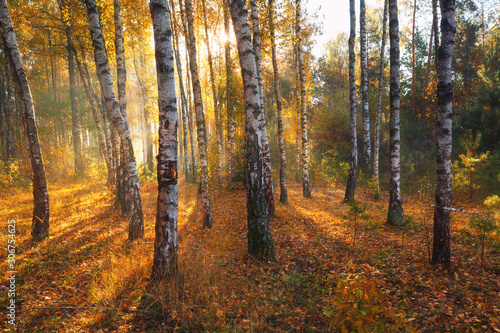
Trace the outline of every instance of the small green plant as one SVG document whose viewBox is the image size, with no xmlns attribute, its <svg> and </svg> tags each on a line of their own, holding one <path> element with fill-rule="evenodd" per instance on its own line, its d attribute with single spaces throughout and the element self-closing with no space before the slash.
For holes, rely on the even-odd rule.
<svg viewBox="0 0 500 333">
<path fill-rule="evenodd" d="M 371 276 L 369 280 L 363 276 L 353 275 L 344 275 L 341 279 L 337 286 L 337 291 L 332 301 L 332 308 L 324 312 L 330 319 L 330 327 L 333 331 L 348 332 L 392 332 L 413 331 L 412 327 L 405 323 L 405 314 L 394 310 L 390 305 L 387 298 L 377 286 L 384 283 Z"/>
<path fill-rule="evenodd" d="M 358 201 L 354 199 L 353 199 L 348 202 L 349 206 L 350 206 L 349 213 L 353 218 L 354 220 L 354 235 L 353 244 L 357 243 L 356 242 L 357 230 L 357 225 L 358 215 L 362 214 L 366 211 L 367 207 L 367 206 Z"/>
<path fill-rule="evenodd" d="M 489 214 L 476 216 L 471 219 L 470 225 L 474 231 L 475 231 L 479 238 L 481 246 L 481 267 L 483 267 L 484 257 L 484 252 L 485 244 L 489 237 L 492 232 L 499 230 L 498 222 L 495 217 L 499 215 L 498 210 L 494 209 L 500 206 L 500 198 L 495 195 L 487 198 L 484 203 L 489 209 Z"/>
</svg>

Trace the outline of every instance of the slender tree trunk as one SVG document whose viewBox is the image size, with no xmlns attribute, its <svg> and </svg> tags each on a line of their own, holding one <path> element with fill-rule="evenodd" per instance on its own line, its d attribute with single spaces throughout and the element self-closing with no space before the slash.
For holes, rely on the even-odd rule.
<svg viewBox="0 0 500 333">
<path fill-rule="evenodd" d="M 90 75 L 86 75 L 82 62 L 85 59 L 80 59 L 77 52 L 75 48 L 73 48 L 73 53 L 74 53 L 77 65 L 81 80 L 83 84 L 92 111 L 92 115 L 96 126 L 97 132 L 98 137 L 99 147 L 103 155 L 107 167 L 108 173 L 108 180 L 110 185 L 114 183 L 114 175 L 111 163 L 111 157 L 107 147 L 106 142 L 105 135 L 101 125 L 101 121 L 99 115 L 99 111 L 102 107 L 98 104 L 99 101 L 93 87 L 92 81 Z"/>
<path fill-rule="evenodd" d="M 416 0 L 414 0 L 413 9 L 412 31 L 412 50 L 411 48 L 412 56 L 411 64 L 412 68 L 412 83 L 411 81 L 412 87 L 412 110 L 414 117 L 416 114 L 416 102 L 415 98 L 416 94 L 416 83 L 415 62 L 415 37 L 416 19 L 416 15 L 417 7 Z"/>
<path fill-rule="evenodd" d="M 307 125 L 308 119 L 306 93 L 306 79 L 304 65 L 302 45 L 301 20 L 301 13 L 300 0 L 296 0 L 296 26 L 297 50 L 299 70 L 300 82 L 301 108 L 301 122 L 302 156 L 302 174 L 303 196 L 307 198 L 311 197 L 311 192 L 309 174 L 308 138 L 308 129 Z"/>
<path fill-rule="evenodd" d="M 384 0 L 384 9 L 382 31 L 382 36 L 380 52 L 380 71 L 379 78 L 378 97 L 377 108 L 376 131 L 376 135 L 374 151 L 374 174 L 376 185 L 376 191 L 375 198 L 378 200 L 380 196 L 379 166 L 380 138 L 381 134 L 380 132 L 382 109 L 382 103 L 384 83 L 385 55 L 386 32 L 387 18 L 388 0 Z"/>
<path fill-rule="evenodd" d="M 434 35 L 434 53 L 435 51 L 434 58 L 436 70 L 437 72 L 437 63 L 438 55 L 437 55 L 439 47 L 439 35 L 438 14 L 438 0 L 432 0 L 433 17 Z"/>
<path fill-rule="evenodd" d="M 205 0 L 202 0 L 203 13 L 205 34 L 205 42 L 207 47 L 208 53 L 208 58 L 210 77 L 211 86 L 212 92 L 214 113 L 216 132 L 216 136 L 218 160 L 218 180 L 219 184 L 222 184 L 223 176 L 223 161 L 222 138 L 222 124 L 220 120 L 217 91 L 215 83 L 215 76 L 213 68 L 212 54 L 210 46 L 209 38 L 208 25 L 207 21 Z"/>
<path fill-rule="evenodd" d="M 190 66 L 192 81 L 196 115 L 197 131 L 198 144 L 200 160 L 201 185 L 204 227 L 210 228 L 213 224 L 210 210 L 210 206 L 208 196 L 208 179 L 207 156 L 207 137 L 205 119 L 202 100 L 200 80 L 199 81 L 198 70 L 197 57 L 195 33 L 194 29 L 193 12 L 191 0 L 186 0 L 185 5 L 188 33 L 188 46 Z"/>
<path fill-rule="evenodd" d="M 371 149 L 370 126 L 369 101 L 368 98 L 368 87 L 367 44 L 366 19 L 366 11 L 365 0 L 360 0 L 360 54 L 361 76 L 361 101 L 363 125 L 363 161 L 365 166 L 369 169 L 371 168 Z"/>
<path fill-rule="evenodd" d="M 274 89 L 276 101 L 278 124 L 278 141 L 280 153 L 280 202 L 287 203 L 286 172 L 286 153 L 283 136 L 283 121 L 282 102 L 280 92 L 280 82 L 276 48 L 275 36 L 273 6 L 274 8 L 274 0 L 269 0 L 269 23 L 271 39 L 272 62 L 274 74 Z"/>
<path fill-rule="evenodd" d="M 300 91 L 299 87 L 300 83 L 300 79 L 298 61 L 298 55 L 297 46 L 295 43 L 294 50 L 294 54 L 295 60 L 294 58 L 295 76 L 295 87 L 294 92 L 296 112 L 297 120 L 296 124 L 295 149 L 296 153 L 295 158 L 296 167 L 295 180 L 299 184 L 301 180 L 301 166 L 300 162 L 301 158 L 301 134 L 300 109 L 301 111 L 300 104 Z"/>
<path fill-rule="evenodd" d="M 450 233 L 451 182 L 452 127 L 453 112 L 452 108 L 453 94 L 453 82 L 452 59 L 455 42 L 456 25 L 455 24 L 455 0 L 441 0 L 441 44 L 438 49 L 437 67 L 438 81 L 438 112 L 437 135 L 438 146 L 437 159 L 436 207 L 434 213 L 434 237 L 432 261 L 443 265 L 449 267 L 451 260 Z"/>
<path fill-rule="evenodd" d="M 170 20 L 167 0 L 150 0 L 150 7 L 153 24 L 158 88 L 159 123 L 159 149 L 157 169 L 158 185 L 157 216 L 156 215 L 154 254 L 152 273 L 152 279 L 158 281 L 167 279 L 177 272 L 177 201 L 178 197 L 177 184 L 177 123 L 178 119 L 177 110 L 177 99 L 175 93 L 174 58 L 172 47 L 172 31 L 170 27 Z"/>
<path fill-rule="evenodd" d="M 129 207 L 129 240 L 133 240 L 144 237 L 143 215 L 142 210 L 140 189 L 132 142 L 129 131 L 120 111 L 113 89 L 113 85 L 103 37 L 100 26 L 96 4 L 94 0 L 85 0 L 89 19 L 90 33 L 94 47 L 95 62 L 102 91 L 108 111 L 111 116 L 116 129 L 124 146 L 125 160 L 127 164 L 125 169 L 126 175 L 130 181 L 128 189 Z"/>
<path fill-rule="evenodd" d="M 430 74 L 431 67 L 432 49 L 432 44 L 434 32 L 434 23 L 432 23 L 428 49 L 427 63 L 426 68 L 426 73 L 424 85 L 423 95 L 423 99 L 421 115 L 421 119 L 425 121 L 426 110 L 427 106 L 428 90 Z"/>
<path fill-rule="evenodd" d="M 349 0 L 350 8 L 350 26 L 349 49 L 349 78 L 350 100 L 350 129 L 351 151 L 350 168 L 345 192 L 344 203 L 354 199 L 356 185 L 358 160 L 357 147 L 356 115 L 357 112 L 356 101 L 355 68 L 355 49 L 356 29 L 355 0 Z"/>
<path fill-rule="evenodd" d="M 235 139 L 235 120 L 232 89 L 232 72 L 231 53 L 229 23 L 229 0 L 224 0 L 224 30 L 226 37 L 225 46 L 224 44 L 225 52 L 226 84 L 226 101 L 227 123 L 228 141 L 229 159 L 228 163 L 229 175 L 229 183 L 233 185 L 235 176 L 236 162 Z"/>
<path fill-rule="evenodd" d="M 261 107 L 257 69 L 248 22 L 248 15 L 244 0 L 231 0 L 231 16 L 236 37 L 244 89 L 246 124 L 247 157 L 246 178 L 248 233 L 248 253 L 259 259 L 275 259 L 274 248 L 269 226 L 269 216 L 265 192 L 264 175 L 264 166 L 262 144 L 262 121 L 263 113 Z"/>
<path fill-rule="evenodd" d="M 182 71 L 182 65 L 179 50 L 178 38 L 176 24 L 174 6 L 173 1 L 170 7 L 172 11 L 172 16 L 173 38 L 174 42 L 173 46 L 177 70 L 180 89 L 181 95 L 181 105 L 182 127 L 183 132 L 182 141 L 182 145 L 184 152 L 184 165 L 186 177 L 187 182 L 191 180 L 191 170 L 189 162 L 188 144 L 187 133 L 188 135 L 187 122 L 188 122 L 187 117 L 187 101 L 185 92 L 184 87 Z"/>
<path fill-rule="evenodd" d="M 114 16 L 115 38 L 116 70 L 117 68 L 117 82 L 118 100 L 119 108 L 126 126 L 128 126 L 127 114 L 126 91 L 126 69 L 124 45 L 124 39 L 120 5 L 120 0 L 113 0 Z M 123 214 L 128 215 L 130 206 L 128 202 L 131 199 L 128 197 L 130 178 L 129 180 L 125 169 L 129 161 L 125 160 L 128 156 L 125 151 L 126 148 L 125 143 L 120 140 L 120 163 L 118 167 L 118 171 L 119 177 L 117 182 L 118 186 L 117 191 L 117 202 L 121 207 Z"/>
<path fill-rule="evenodd" d="M 262 78 L 260 36 L 260 29 L 258 11 L 256 0 L 250 0 L 252 22 L 253 34 L 253 47 L 255 58 L 257 72 L 258 84 L 260 99 L 260 106 L 262 113 L 262 141 L 264 164 L 264 179 L 266 199 L 268 206 L 269 217 L 273 217 L 275 210 L 274 195 L 271 160 L 267 130 L 266 118 L 264 106 L 263 80 Z"/>
<path fill-rule="evenodd" d="M 44 167 L 35 120 L 35 111 L 29 84 L 24 69 L 6 0 L 0 0 L 0 24 L 2 28 L 2 38 L 6 55 L 17 90 L 22 121 L 30 165 L 33 191 L 34 204 L 31 235 L 36 240 L 41 240 L 45 238 L 49 235 L 49 218 L 50 214 L 49 205 L 49 198 Z"/>
<path fill-rule="evenodd" d="M 399 115 L 400 111 L 400 60 L 399 37 L 399 29 L 397 0 L 389 0 L 389 14 L 390 56 L 390 152 L 391 156 L 389 189 L 390 197 L 387 220 L 388 224 L 400 226 L 404 225 L 404 218 L 401 193 L 400 178 L 400 119 Z"/>
</svg>

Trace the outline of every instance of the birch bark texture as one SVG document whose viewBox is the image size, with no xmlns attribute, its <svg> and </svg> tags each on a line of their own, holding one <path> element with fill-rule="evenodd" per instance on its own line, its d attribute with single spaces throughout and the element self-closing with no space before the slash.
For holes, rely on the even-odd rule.
<svg viewBox="0 0 500 333">
<path fill-rule="evenodd" d="M 389 192 L 390 196 L 387 220 L 387 224 L 400 226 L 404 225 L 404 216 L 402 202 L 400 182 L 400 102 L 400 60 L 399 37 L 399 28 L 397 0 L 389 0 L 389 24 L 390 46 L 390 154 L 391 158 L 390 165 L 390 169 Z"/>
<path fill-rule="evenodd" d="M 273 216 L 275 212 L 274 193 L 272 175 L 271 158 L 267 131 L 266 116 L 264 106 L 263 79 L 262 76 L 262 61 L 260 41 L 260 30 L 258 9 L 256 0 L 250 0 L 252 22 L 253 34 L 253 44 L 259 89 L 260 101 L 260 105 L 262 116 L 261 120 L 262 134 L 262 140 L 264 171 L 264 180 L 266 199 L 268 206 L 269 216 Z"/>
<path fill-rule="evenodd" d="M 301 103 L 300 107 L 301 115 L 301 131 L 302 153 L 302 178 L 303 196 L 307 198 L 311 197 L 311 191 L 309 173 L 308 132 L 308 118 L 307 109 L 306 86 L 306 80 L 303 55 L 302 40 L 301 13 L 301 5 L 300 0 L 296 0 L 296 26 L 295 28 L 297 44 L 297 53 L 300 82 L 300 99 Z"/>
<path fill-rule="evenodd" d="M 159 147 L 157 169 L 158 188 L 157 213 L 155 227 L 154 260 L 153 259 L 152 279 L 158 281 L 166 280 L 177 272 L 177 214 L 178 198 L 177 179 L 178 175 L 177 168 L 177 128 L 178 124 L 177 105 L 175 86 L 174 56 L 172 45 L 172 35 L 167 0 L 150 0 L 150 9 L 153 25 L 158 92 L 159 124 Z"/>
<path fill-rule="evenodd" d="M 203 227 L 210 228 L 213 223 L 210 210 L 210 206 L 208 196 L 208 174 L 207 151 L 207 138 L 205 118 L 202 99 L 200 82 L 198 72 L 196 45 L 196 41 L 194 27 L 192 2 L 189 0 L 185 0 L 185 6 L 187 23 L 188 39 L 188 47 L 190 67 L 196 116 L 198 145 L 200 161 L 200 177 L 203 211 Z"/>
<path fill-rule="evenodd" d="M 35 119 L 35 111 L 30 88 L 24 68 L 19 50 L 17 41 L 6 0 L 0 0 L 0 24 L 2 28 L 2 38 L 12 77 L 16 86 L 23 127 L 30 166 L 34 203 L 31 234 L 34 240 L 42 240 L 49 236 L 49 219 L 50 215 L 49 202 L 49 198 L 45 173 L 44 165 L 39 142 Z"/>
<path fill-rule="evenodd" d="M 434 213 L 434 232 L 432 262 L 442 264 L 449 267 L 451 261 L 450 228 L 451 188 L 451 165 L 452 143 L 452 126 L 453 112 L 452 108 L 453 94 L 453 84 L 452 59 L 455 42 L 456 25 L 455 22 L 455 0 L 441 0 L 441 44 L 438 49 L 437 54 L 437 71 L 438 79 L 437 92 L 438 106 L 437 139 L 438 146 L 437 157 L 437 174 L 436 199 L 436 207 Z"/>
<path fill-rule="evenodd" d="M 111 74 L 103 37 L 99 21 L 99 17 L 95 0 L 85 0 L 90 28 L 90 33 L 94 48 L 94 54 L 96 67 L 102 93 L 106 107 L 116 130 L 124 147 L 125 159 L 127 163 L 125 167 L 125 172 L 129 180 L 129 185 L 127 189 L 129 209 L 129 240 L 133 240 L 144 237 L 143 215 L 141 201 L 141 196 L 138 177 L 132 142 L 128 128 L 123 118 L 114 94 Z"/>
<path fill-rule="evenodd" d="M 371 149 L 370 126 L 369 101 L 368 98 L 368 70 L 367 62 L 368 64 L 367 48 L 366 13 L 366 9 L 365 0 L 360 0 L 360 49 L 361 83 L 361 102 L 362 110 L 363 132 L 363 161 L 365 166 L 369 169 L 371 168 Z"/>
<path fill-rule="evenodd" d="M 287 197 L 286 174 L 286 153 L 283 135 L 283 118 L 282 103 L 280 91 L 280 81 L 276 47 L 274 23 L 274 0 L 269 0 L 269 18 L 268 16 L 271 42 L 271 52 L 273 69 L 274 79 L 274 89 L 276 102 L 278 127 L 278 142 L 280 154 L 280 202 L 287 203 L 288 195 Z"/>
<path fill-rule="evenodd" d="M 349 84 L 350 106 L 350 143 L 351 149 L 350 166 L 344 199 L 344 202 L 348 202 L 354 199 L 356 186 L 358 162 L 356 120 L 357 109 L 356 100 L 355 65 L 355 50 L 356 28 L 355 0 L 349 0 L 350 16 L 350 25 L 349 48 Z"/>
<path fill-rule="evenodd" d="M 262 120 L 263 114 L 260 103 L 259 85 L 254 52 L 248 22 L 248 13 L 245 4 L 245 0 L 231 0 L 231 16 L 236 37 L 244 89 L 246 124 L 247 159 L 246 174 L 247 216 L 248 222 L 248 253 L 258 259 L 275 259 L 274 248 L 269 226 L 269 216 L 264 185 L 264 169 L 262 145 Z"/>
<path fill-rule="evenodd" d="M 376 189 L 375 198 L 377 201 L 380 197 L 379 165 L 379 161 L 381 129 L 380 130 L 381 125 L 382 107 L 384 84 L 385 54 L 386 35 L 388 0 L 384 0 L 384 7 L 382 29 L 382 36 L 380 52 L 380 65 L 378 93 L 377 108 L 377 113 L 375 134 L 374 159 L 374 174 L 376 185 Z"/>
</svg>

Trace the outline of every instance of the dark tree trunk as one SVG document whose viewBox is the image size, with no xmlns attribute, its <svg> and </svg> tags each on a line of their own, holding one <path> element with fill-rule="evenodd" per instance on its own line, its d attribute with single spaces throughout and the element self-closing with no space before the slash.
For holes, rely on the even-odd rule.
<svg viewBox="0 0 500 333">
<path fill-rule="evenodd" d="M 247 158 L 246 179 L 248 234 L 248 253 L 259 259 L 275 259 L 273 242 L 269 227 L 269 216 L 265 192 L 264 179 L 264 168 L 262 146 L 262 132 L 261 127 L 263 114 L 260 105 L 259 86 L 254 52 L 252 44 L 248 21 L 248 15 L 244 0 L 231 0 L 231 16 L 236 37 L 244 89 L 246 124 Z"/>
<path fill-rule="evenodd" d="M 286 153 L 283 136 L 283 121 L 282 102 L 280 92 L 280 81 L 276 50 L 273 7 L 274 5 L 274 0 L 269 0 L 269 22 L 271 38 L 272 60 L 274 75 L 274 89 L 276 101 L 278 124 L 278 141 L 280 153 L 280 202 L 287 203 L 286 172 Z"/>
<path fill-rule="evenodd" d="M 195 34 L 193 16 L 193 12 L 191 0 L 186 0 L 185 4 L 188 30 L 188 44 L 190 67 L 193 89 L 196 116 L 198 145 L 200 160 L 200 169 L 201 173 L 200 177 L 203 211 L 204 227 L 210 228 L 213 223 L 210 210 L 210 206 L 208 196 L 208 176 L 207 153 L 207 139 L 206 126 L 201 93 L 201 86 L 198 73 L 198 69 Z"/>
<path fill-rule="evenodd" d="M 390 197 L 387 220 L 387 224 L 400 226 L 404 225 L 404 217 L 402 203 L 400 180 L 400 119 L 399 115 L 400 111 L 400 60 L 399 37 L 399 29 L 397 0 L 389 0 L 389 13 L 390 55 L 390 152 L 391 156 L 389 189 Z"/>
<path fill-rule="evenodd" d="M 350 26 L 349 49 L 349 78 L 350 100 L 350 137 L 351 149 L 350 168 L 345 192 L 344 203 L 354 199 L 356 185 L 358 160 L 357 147 L 356 115 L 357 112 L 356 103 L 355 67 L 355 45 L 356 31 L 355 0 L 350 0 Z"/>
<path fill-rule="evenodd" d="M 434 236 L 432 262 L 450 266 L 451 258 L 450 233 L 451 184 L 452 127 L 453 112 L 452 108 L 453 94 L 453 82 L 452 59 L 455 42 L 456 25 L 455 24 L 455 0 L 441 0 L 441 44 L 438 49 L 437 55 L 438 93 L 438 109 L 437 138 L 438 145 L 437 158 L 437 174 L 436 199 L 436 207 L 434 213 Z"/>
<path fill-rule="evenodd" d="M 49 235 L 49 198 L 43 161 L 39 143 L 37 130 L 35 120 L 35 111 L 30 89 L 19 51 L 16 37 L 8 9 L 6 0 L 0 0 L 0 24 L 2 28 L 2 38 L 6 55 L 17 90 L 22 121 L 30 165 L 33 191 L 34 204 L 31 235 L 36 240 L 41 240 L 45 238 Z"/>
<path fill-rule="evenodd" d="M 150 8 L 153 23 L 158 89 L 159 123 L 159 148 L 157 169 L 158 185 L 157 216 L 156 215 L 154 254 L 152 273 L 152 279 L 157 281 L 164 280 L 174 275 L 177 271 L 177 180 L 178 176 L 177 169 L 177 99 L 175 93 L 174 59 L 172 45 L 169 13 L 166 0 L 150 0 Z"/>
</svg>

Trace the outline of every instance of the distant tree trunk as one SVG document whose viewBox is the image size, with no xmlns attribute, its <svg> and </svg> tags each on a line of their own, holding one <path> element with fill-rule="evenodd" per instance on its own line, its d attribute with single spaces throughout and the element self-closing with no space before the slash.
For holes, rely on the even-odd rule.
<svg viewBox="0 0 500 333">
<path fill-rule="evenodd" d="M 43 161 L 39 143 L 37 130 L 35 120 L 35 111 L 30 89 L 26 74 L 24 69 L 6 0 L 0 0 L 0 24 L 2 28 L 2 37 L 5 51 L 17 91 L 23 126 L 30 165 L 33 190 L 34 205 L 31 236 L 36 240 L 41 240 L 49 236 L 49 218 L 50 214 L 49 205 L 49 198 Z"/>
<path fill-rule="evenodd" d="M 432 44 L 434 32 L 434 23 L 432 23 L 428 49 L 427 63 L 426 68 L 426 73 L 424 85 L 423 95 L 423 99 L 421 115 L 421 120 L 425 120 L 426 111 L 428 94 L 428 90 L 430 74 L 431 67 L 432 49 Z"/>
<path fill-rule="evenodd" d="M 52 83 L 53 95 L 54 102 L 58 102 L 57 86 L 56 81 L 56 71 L 54 63 L 54 53 L 52 45 L 52 39 L 50 29 L 48 35 L 49 50 L 50 54 L 51 74 Z"/>
<path fill-rule="evenodd" d="M 114 183 L 114 175 L 111 163 L 111 157 L 110 153 L 107 148 L 106 143 L 105 135 L 100 122 L 99 111 L 101 107 L 98 99 L 93 87 L 90 75 L 86 75 L 82 62 L 85 59 L 82 59 L 81 61 L 75 48 L 73 48 L 73 53 L 74 53 L 81 80 L 83 84 L 92 111 L 92 115 L 96 126 L 97 132 L 98 137 L 99 147 L 104 157 L 108 172 L 108 180 L 110 185 Z"/>
<path fill-rule="evenodd" d="M 390 55 L 390 152 L 391 156 L 389 189 L 390 197 L 387 220 L 388 224 L 400 226 L 404 225 L 404 219 L 400 183 L 400 119 L 399 115 L 400 111 L 400 60 L 399 37 L 399 30 L 398 15 L 397 0 L 389 0 L 389 13 Z"/>
<path fill-rule="evenodd" d="M 412 56 L 411 64 L 412 68 L 412 82 L 411 80 L 412 88 L 411 86 L 412 92 L 412 110 L 414 117 L 416 114 L 416 102 L 415 98 L 416 92 L 416 83 L 415 62 L 415 39 L 416 17 L 416 13 L 417 9 L 416 0 L 414 0 L 413 9 L 412 31 L 412 50 L 411 48 Z"/>
<path fill-rule="evenodd" d="M 218 160 L 218 180 L 219 184 L 222 184 L 223 176 L 223 161 L 222 138 L 222 124 L 220 118 L 218 102 L 217 89 L 215 83 L 215 76 L 213 68 L 212 54 L 210 46 L 209 38 L 208 25 L 207 19 L 206 12 L 205 0 L 202 0 L 203 13 L 205 33 L 205 42 L 207 47 L 208 53 L 208 59 L 211 85 L 213 101 L 214 114 L 216 130 L 216 136 Z"/>
<path fill-rule="evenodd" d="M 369 169 L 371 168 L 371 149 L 370 126 L 369 101 L 368 98 L 368 70 L 367 61 L 368 61 L 367 48 L 366 13 L 365 0 L 360 0 L 360 54 L 361 76 L 361 102 L 362 108 L 363 130 L 363 161 L 365 166 Z"/>
<path fill-rule="evenodd" d="M 301 112 L 300 103 L 300 91 L 299 87 L 300 83 L 300 79 L 298 61 L 298 56 L 297 45 L 295 44 L 294 48 L 294 52 L 295 84 L 294 94 L 295 96 L 295 105 L 296 109 L 297 121 L 295 143 L 296 147 L 295 148 L 296 153 L 295 158 L 296 167 L 295 180 L 297 183 L 301 182 L 301 166 L 300 162 L 301 158 L 301 127 L 300 116 Z"/>
<path fill-rule="evenodd" d="M 120 111 L 126 125 L 128 127 L 126 97 L 126 68 L 124 46 L 124 39 L 122 22 L 120 8 L 120 0 L 113 0 L 115 36 L 115 51 L 116 57 L 117 79 L 118 102 Z M 119 178 L 117 182 L 118 186 L 117 191 L 117 202 L 121 207 L 123 214 L 128 215 L 130 206 L 127 202 L 131 199 L 128 198 L 129 186 L 130 186 L 128 176 L 125 169 L 129 161 L 125 160 L 128 156 L 125 152 L 126 147 L 124 142 L 120 139 L 120 163 L 118 169 Z"/>
<path fill-rule="evenodd" d="M 296 0 L 296 26 L 297 50 L 300 81 L 301 108 L 301 128 L 302 150 L 302 174 L 303 196 L 307 198 L 311 197 L 311 192 L 309 174 L 308 138 L 308 124 L 307 126 L 308 118 L 307 110 L 306 89 L 306 79 L 304 65 L 302 45 L 301 24 L 301 13 L 300 0 Z"/>
<path fill-rule="evenodd" d="M 125 160 L 127 164 L 125 169 L 126 175 L 130 182 L 128 187 L 129 209 L 129 240 L 133 240 L 144 237 L 143 215 L 142 210 L 140 189 L 132 142 L 129 131 L 120 111 L 113 89 L 113 85 L 103 37 L 100 26 L 96 4 L 94 0 L 85 0 L 89 19 L 90 33 L 94 47 L 95 62 L 102 91 L 108 111 L 111 116 L 116 129 L 124 146 Z"/>
<path fill-rule="evenodd" d="M 185 16 L 185 12 L 182 0 L 179 0 L 179 4 L 184 37 L 185 37 L 185 41 L 186 61 L 187 61 L 186 68 L 187 68 L 186 73 L 187 80 L 186 85 L 186 98 L 187 104 L 188 126 L 188 131 L 190 135 L 190 153 L 192 162 L 193 170 L 192 181 L 195 182 L 197 177 L 197 160 L 195 150 L 195 134 L 193 122 L 193 118 L 196 118 L 195 112 L 192 112 L 191 97 L 191 84 L 189 63 L 188 30 Z"/>
<path fill-rule="evenodd" d="M 438 81 L 438 108 L 437 137 L 438 146 L 437 159 L 436 207 L 434 211 L 434 236 L 432 262 L 442 264 L 449 267 L 451 259 L 450 238 L 450 218 L 451 196 L 451 165 L 452 143 L 452 128 L 453 112 L 452 108 L 453 94 L 453 82 L 452 59 L 455 42 L 456 25 L 455 24 L 455 0 L 441 0 L 441 44 L 438 49 L 437 67 Z"/>
<path fill-rule="evenodd" d="M 262 129 L 261 131 L 263 113 L 261 108 L 256 63 L 248 22 L 248 15 L 244 0 L 231 0 L 231 16 L 236 37 L 244 89 L 246 124 L 247 157 L 246 178 L 248 233 L 248 253 L 259 259 L 275 259 L 273 242 L 269 227 L 269 217 L 264 184 L 264 169 L 262 145 Z"/>
<path fill-rule="evenodd" d="M 159 150 L 157 167 L 158 187 L 157 214 L 155 228 L 154 258 L 152 272 L 152 279 L 158 281 L 167 279 L 177 272 L 177 202 L 178 198 L 177 185 L 178 174 L 177 169 L 177 99 L 175 93 L 174 58 L 172 47 L 170 21 L 167 0 L 150 0 L 150 7 L 153 24 L 155 47 L 155 53 L 158 87 L 159 125 Z"/>
<path fill-rule="evenodd" d="M 356 31 L 355 0 L 349 0 L 350 10 L 350 26 L 349 49 L 349 78 L 350 100 L 350 129 L 351 151 L 350 168 L 345 192 L 344 203 L 354 199 L 356 185 L 357 175 L 358 156 L 357 151 L 357 142 L 356 119 L 356 96 L 355 73 L 355 45 Z"/>
<path fill-rule="evenodd" d="M 376 131 L 376 135 L 374 151 L 374 173 L 376 185 L 376 191 L 375 198 L 378 200 L 380 196 L 379 166 L 380 139 L 380 132 L 382 109 L 382 101 L 384 84 L 385 54 L 386 33 L 388 0 L 384 0 L 384 9 L 382 31 L 382 36 L 380 52 L 380 71 L 379 78 L 378 97 L 377 108 Z"/>
<path fill-rule="evenodd" d="M 435 51 L 434 58 L 436 70 L 437 72 L 437 60 L 438 56 L 437 55 L 439 47 L 439 35 L 438 14 L 438 0 L 432 0 L 433 17 L 434 35 L 434 53 Z"/>
<path fill-rule="evenodd" d="M 276 101 L 278 124 L 278 141 L 280 153 L 280 202 L 287 203 L 286 172 L 286 153 L 283 136 L 283 125 L 282 104 L 280 92 L 280 82 L 276 48 L 275 36 L 273 6 L 274 8 L 274 0 L 269 0 L 269 23 L 271 39 L 272 62 L 274 74 L 274 89 Z"/>
<path fill-rule="evenodd" d="M 224 44 L 225 52 L 226 84 L 226 101 L 227 123 L 228 141 L 229 159 L 228 163 L 229 175 L 229 183 L 233 185 L 235 176 L 236 162 L 235 139 L 235 120 L 232 89 L 232 74 L 231 53 L 229 23 L 229 0 L 224 0 L 224 30 L 226 37 L 225 46 Z"/>
<path fill-rule="evenodd" d="M 188 46 L 190 66 L 192 81 L 195 106 L 197 129 L 198 147 L 199 149 L 201 177 L 200 181 L 202 198 L 204 227 L 210 228 L 213 223 L 210 210 L 210 206 L 208 196 L 208 185 L 207 150 L 207 137 L 204 112 L 203 107 L 200 82 L 198 72 L 196 44 L 193 16 L 193 12 L 191 0 L 186 0 L 185 5 L 188 33 Z"/>
<path fill-rule="evenodd" d="M 178 38 L 176 26 L 175 13 L 175 8 L 173 2 L 170 7 L 172 11 L 172 25 L 173 29 L 172 33 L 174 42 L 173 46 L 175 57 L 177 70 L 180 89 L 181 95 L 181 104 L 182 126 L 183 133 L 182 142 L 185 157 L 184 160 L 184 165 L 186 177 L 187 182 L 191 180 L 191 170 L 189 162 L 188 141 L 187 136 L 188 132 L 187 125 L 188 120 L 187 119 L 187 101 L 185 92 L 184 87 L 182 71 L 182 65 L 179 50 Z"/>
<path fill-rule="evenodd" d="M 265 115 L 264 103 L 263 84 L 261 62 L 260 33 L 259 18 L 256 0 L 250 0 L 252 22 L 253 34 L 253 48 L 255 56 L 260 102 L 260 106 L 262 114 L 261 122 L 262 120 L 262 143 L 264 163 L 264 179 L 266 199 L 268 207 L 269 216 L 273 216 L 275 211 L 274 197 L 274 193 L 272 175 L 271 159 L 267 131 L 267 127 Z"/>
</svg>

